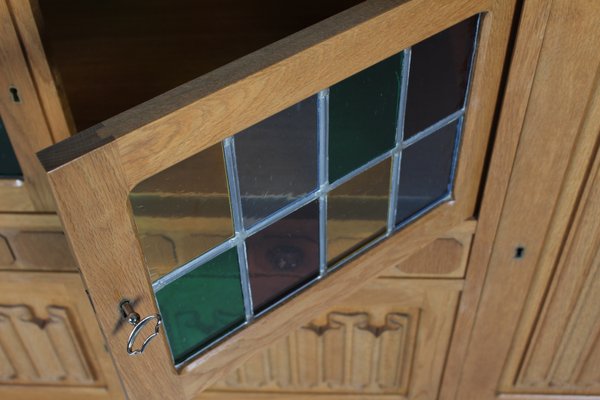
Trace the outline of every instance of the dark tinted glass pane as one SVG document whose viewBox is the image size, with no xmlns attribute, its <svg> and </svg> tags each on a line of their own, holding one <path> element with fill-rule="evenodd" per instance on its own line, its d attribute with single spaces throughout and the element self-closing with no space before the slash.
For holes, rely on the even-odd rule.
<svg viewBox="0 0 600 400">
<path fill-rule="evenodd" d="M 477 21 L 478 16 L 474 16 L 412 47 L 411 65 L 410 69 L 406 110 L 404 139 L 407 139 L 463 107 L 470 68 Z"/>
<path fill-rule="evenodd" d="M 233 248 L 171 283 L 158 292 L 156 296 L 162 316 L 164 320 L 164 325 L 175 361 L 180 362 L 197 350 L 244 322 L 245 317 L 237 253 L 237 249 Z"/>
<path fill-rule="evenodd" d="M 401 84 L 402 52 L 373 66 L 337 84 L 330 89 L 329 122 L 329 181 L 333 182 L 364 164 L 394 147 L 398 113 L 398 106 Z"/>
<path fill-rule="evenodd" d="M 314 201 L 295 212 L 269 226 L 247 239 L 247 255 L 252 295 L 254 308 L 257 312 L 280 299 L 288 293 L 315 277 L 319 274 L 319 211 L 318 202 Z"/>
<path fill-rule="evenodd" d="M 402 156 L 397 208 L 396 223 L 399 223 L 436 201 L 448 193 L 457 131 L 457 120 L 403 150 Z"/>
<path fill-rule="evenodd" d="M 222 146 L 217 144 L 191 157 L 144 181 L 135 187 L 130 195 L 133 213 L 144 255 L 153 281 L 228 239 L 233 235 L 233 230 L 227 181 Z"/>
<path fill-rule="evenodd" d="M 244 225 L 248 227 L 307 193 L 316 189 L 317 183 L 317 100 L 315 95 L 259 123 L 235 136 L 236 152 Z"/>
<path fill-rule="evenodd" d="M 362 173 L 330 192 L 328 196 L 327 223 L 327 258 L 330 265 L 351 253 L 386 231 L 388 210 L 391 162 L 389 158 Z"/>
<path fill-rule="evenodd" d="M 0 178 L 4 178 L 21 177 L 22 173 L 6 131 L 2 120 L 0 120 Z"/>
</svg>

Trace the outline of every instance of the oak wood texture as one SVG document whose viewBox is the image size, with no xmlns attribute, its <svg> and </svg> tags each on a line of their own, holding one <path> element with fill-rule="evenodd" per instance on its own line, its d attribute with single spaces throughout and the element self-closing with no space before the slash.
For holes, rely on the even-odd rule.
<svg viewBox="0 0 600 400">
<path fill-rule="evenodd" d="M 465 273 L 470 254 L 472 239 L 478 223 L 474 220 L 469 220 L 460 225 L 433 241 L 423 248 L 416 252 L 405 261 L 393 268 L 389 268 L 379 277 L 399 278 L 403 277 L 420 278 L 464 278 Z"/>
<path fill-rule="evenodd" d="M 521 358 L 519 364 L 510 363 L 504 372 L 504 378 L 501 386 L 504 390 L 525 393 L 543 393 L 600 395 L 600 209 L 600 157 L 596 157 L 596 161 L 583 194 L 575 217 L 551 279 L 547 284 L 546 294 L 542 305 L 537 298 L 535 307 L 538 311 L 534 321 L 524 322 L 532 327 L 529 342 L 522 353 L 515 347 L 510 354 Z M 524 307 L 530 308 L 533 306 L 530 299 Z"/>
<path fill-rule="evenodd" d="M 77 136 L 39 154 L 46 167 L 65 231 L 96 310 L 97 317 L 128 394 L 132 398 L 190 398 L 259 350 L 309 319 L 332 302 L 350 294 L 386 268 L 396 265 L 415 251 L 471 217 L 474 212 L 507 42 L 514 1 L 448 1 L 442 5 L 430 0 L 368 1 L 354 8 L 208 74 L 109 120 L 85 132 L 85 152 L 72 147 L 82 142 Z M 157 309 L 127 201 L 129 190 L 142 180 L 356 72 L 479 12 L 487 12 L 483 22 L 461 152 L 456 178 L 454 200 L 441 206 L 390 239 L 309 289 L 178 371 L 174 370 L 164 335 L 160 336 L 141 357 L 129 357 L 124 350 L 128 329 L 114 330 L 120 318 L 117 305 L 125 298 L 136 300 L 136 309 L 142 315 L 155 314 Z"/>
<path fill-rule="evenodd" d="M 25 182 L 17 186 L 0 186 L 0 211 L 52 211 L 54 207 L 52 197 L 45 173 L 35 153 L 40 150 L 53 144 L 52 136 L 29 69 L 27 60 L 20 41 L 7 0 L 2 0 L 0 4 L 0 87 L 0 115 L 4 124 L 25 178 Z M 17 89 L 19 101 L 15 102 L 10 94 L 10 88 Z M 26 192 L 31 201 L 24 201 L 25 195 L 16 192 Z M 4 191 L 9 193 L 4 197 Z"/>
<path fill-rule="evenodd" d="M 82 398 L 101 399 L 122 399 L 122 393 L 109 356 L 105 351 L 102 337 L 98 329 L 78 275 L 71 274 L 18 272 L 0 272 L 0 361 L 0 397 L 8 399 L 78 399 Z"/>
<path fill-rule="evenodd" d="M 0 209 L 5 211 L 9 210 L 11 212 L 34 212 L 36 209 L 29 194 L 24 186 L 24 182 L 20 179 L 2 179 L 0 182 Z"/>
<path fill-rule="evenodd" d="M 586 213 L 585 193 L 594 189 L 584 187 L 590 173 L 590 164 L 597 147 L 600 124 L 600 87 L 598 77 L 600 54 L 595 50 L 600 36 L 598 21 L 600 10 L 593 2 L 582 0 L 573 1 L 555 0 L 551 2 L 530 2 L 523 12 L 523 20 L 533 22 L 528 27 L 529 31 L 518 39 L 517 47 L 522 49 L 520 60 L 515 52 L 515 66 L 521 60 L 539 59 L 523 121 L 511 121 L 512 115 L 503 113 L 501 118 L 507 126 L 514 124 L 522 125 L 522 133 L 499 227 L 491 254 L 484 287 L 456 399 L 493 399 L 503 392 L 517 392 L 513 395 L 504 394 L 499 398 L 534 398 L 533 394 L 519 392 L 537 392 L 540 398 L 559 398 L 549 396 L 568 386 L 570 390 L 589 391 L 582 382 L 561 379 L 554 371 L 567 371 L 573 367 L 573 359 L 559 357 L 563 350 L 573 345 L 566 336 L 556 335 L 559 324 L 565 324 L 565 318 L 579 318 L 580 330 L 569 331 L 587 341 L 586 334 L 592 334 L 596 321 L 577 312 L 586 312 L 585 300 L 593 300 L 584 292 L 578 293 L 572 302 L 564 302 L 574 314 L 566 317 L 563 310 L 554 315 L 557 326 L 542 333 L 535 328 L 545 321 L 548 310 L 555 309 L 553 305 L 563 258 L 568 257 L 572 239 L 580 235 L 594 235 L 584 223 L 579 224 L 574 212 Z M 518 368 L 524 375 L 531 373 L 540 377 L 533 388 L 522 389 L 523 375 L 514 375 Z M 508 85 L 525 85 L 530 79 L 529 74 L 514 73 Z M 594 264 L 575 257 L 568 268 L 586 268 Z M 581 370 L 593 375 L 598 373 L 598 363 L 589 369 L 582 359 Z M 574 285 L 586 279 L 582 273 L 561 284 Z M 514 257 L 515 246 L 525 246 L 525 256 L 519 259 Z M 521 100 L 508 94 L 505 101 L 523 105 Z M 545 354 L 534 355 L 536 346 L 545 346 Z M 580 243 L 589 251 L 597 251 L 593 243 Z M 573 355 L 587 352 L 576 346 L 570 348 Z M 546 361 L 535 357 L 554 358 L 549 369 Z M 555 339 L 552 345 L 544 344 L 553 334 Z M 595 210 L 593 223 L 597 225 L 598 214 Z M 588 355 L 593 356 L 593 347 L 588 347 Z M 556 376 L 558 387 L 550 384 Z M 556 93 L 560 93 L 560 101 L 556 102 Z M 540 45 L 539 56 L 535 54 Z"/>
<path fill-rule="evenodd" d="M 19 271 L 23 270 L 36 271 L 76 271 L 77 267 L 71 254 L 59 220 L 57 215 L 53 214 L 0 214 L 0 270 L 8 270 Z"/>
<path fill-rule="evenodd" d="M 492 154 L 479 216 L 477 233 L 474 239 L 473 248 L 470 256 L 464 291 L 462 296 L 447 365 L 444 374 L 444 381 L 439 399 L 446 400 L 455 398 L 470 338 L 483 285 L 497 230 L 502 217 L 502 211 L 520 136 L 522 130 L 540 54 L 551 3 L 542 0 L 526 2 L 518 28 L 518 38 L 513 51 L 513 60 L 511 64 L 501 113 L 502 117 L 499 122 L 496 133 L 495 148 Z"/>
<path fill-rule="evenodd" d="M 42 42 L 44 23 L 37 0 L 7 0 L 13 18 L 13 22 L 26 58 L 30 73 L 35 85 L 53 141 L 56 142 L 65 139 L 75 132 L 74 123 L 61 84 L 59 75 L 52 70 L 47 54 Z"/>
<path fill-rule="evenodd" d="M 358 291 L 350 298 L 333 305 L 301 328 L 272 344 L 212 386 L 197 398 L 247 399 L 262 393 L 265 398 L 278 398 L 295 399 L 309 393 L 316 397 L 328 398 L 357 395 L 375 398 L 436 399 L 462 283 L 458 280 L 439 280 L 435 281 L 384 279 L 376 279 Z"/>
</svg>

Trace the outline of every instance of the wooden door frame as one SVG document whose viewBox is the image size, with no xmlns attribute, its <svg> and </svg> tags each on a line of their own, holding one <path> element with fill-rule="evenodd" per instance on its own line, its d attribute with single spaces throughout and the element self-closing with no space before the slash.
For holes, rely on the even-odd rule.
<svg viewBox="0 0 600 400">
<path fill-rule="evenodd" d="M 441 3 L 432 0 L 374 1 L 364 3 L 179 87 L 96 126 L 39 154 L 46 169 L 64 228 L 81 271 L 99 322 L 127 393 L 132 398 L 191 397 L 273 340 L 296 328 L 336 300 L 353 292 L 386 268 L 398 263 L 416 250 L 472 216 L 475 210 L 488 141 L 496 104 L 515 2 L 495 0 L 454 0 Z M 312 287 L 254 323 L 178 371 L 174 369 L 164 334 L 140 357 L 131 357 L 125 352 L 128 330 L 113 331 L 120 317 L 118 305 L 123 298 L 137 299 L 136 309 L 143 316 L 158 313 L 149 277 L 137 237 L 128 200 L 129 191 L 141 181 L 355 73 L 477 13 L 484 13 L 462 142 L 461 157 L 458 163 L 453 201 L 445 203 L 378 246 Z"/>
<path fill-rule="evenodd" d="M 49 65 L 43 48 L 36 16 L 36 0 L 0 0 L 0 18 L 3 32 L 0 36 L 0 64 L 2 68 L 0 72 L 0 113 L 23 174 L 23 179 L 0 179 L 0 212 L 11 212 L 54 211 L 54 202 L 44 169 L 34 153 L 70 136 L 74 129 L 70 115 Z M 16 90 L 19 98 L 17 103 L 9 94 L 11 89 Z"/>
</svg>

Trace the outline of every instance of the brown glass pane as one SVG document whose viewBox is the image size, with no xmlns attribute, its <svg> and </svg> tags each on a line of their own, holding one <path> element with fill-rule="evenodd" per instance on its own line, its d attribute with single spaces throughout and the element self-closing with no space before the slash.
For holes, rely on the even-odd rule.
<svg viewBox="0 0 600 400">
<path fill-rule="evenodd" d="M 391 162 L 389 158 L 362 173 L 332 191 L 328 195 L 327 220 L 327 259 L 330 266 L 385 232 L 387 224 Z"/>
<path fill-rule="evenodd" d="M 413 46 L 411 59 L 406 110 L 404 139 L 407 139 L 463 107 L 470 70 L 477 20 L 478 16 L 474 16 L 435 35 Z"/>
<path fill-rule="evenodd" d="M 151 177 L 137 185 L 130 194 L 130 200 L 143 252 L 153 281 L 228 239 L 233 233 L 230 204 L 222 145 L 217 144 Z"/>
<path fill-rule="evenodd" d="M 317 97 L 313 96 L 286 109 L 239 133 L 235 137 L 236 156 L 244 224 L 247 228 L 317 188 Z"/>
<path fill-rule="evenodd" d="M 272 304 L 303 284 L 319 275 L 319 209 L 318 202 L 314 201 L 260 231 L 246 240 L 249 273 L 254 310 L 258 312 Z"/>
</svg>

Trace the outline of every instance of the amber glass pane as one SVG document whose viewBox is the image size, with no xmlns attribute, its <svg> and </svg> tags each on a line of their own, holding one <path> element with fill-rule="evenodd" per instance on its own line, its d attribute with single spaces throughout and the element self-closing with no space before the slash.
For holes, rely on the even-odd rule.
<svg viewBox="0 0 600 400">
<path fill-rule="evenodd" d="M 411 65 L 410 69 L 406 110 L 404 139 L 407 139 L 447 116 L 457 111 L 463 107 L 470 70 L 470 66 L 478 17 L 474 16 L 412 47 Z"/>
<path fill-rule="evenodd" d="M 363 165 L 394 147 L 398 115 L 398 104 L 400 95 L 402 63 L 402 52 L 350 77 L 330 88 L 329 113 L 329 182 L 333 182 Z"/>
<path fill-rule="evenodd" d="M 330 265 L 363 246 L 378 236 L 385 232 L 387 224 L 391 163 L 389 158 L 362 173 L 330 192 L 328 196 L 327 219 L 327 258 Z"/>
<path fill-rule="evenodd" d="M 313 96 L 259 123 L 235 136 L 235 143 L 244 225 L 248 227 L 304 195 L 316 189 L 317 181 L 317 98 Z"/>
<path fill-rule="evenodd" d="M 417 142 L 404 150 L 402 156 L 396 219 L 396 223 L 400 223 L 448 194 L 450 189 L 453 156 L 454 156 L 458 122 L 455 121 L 434 133 Z"/>
<path fill-rule="evenodd" d="M 245 321 L 245 315 L 237 253 L 237 249 L 233 248 L 220 255 L 166 286 L 157 293 L 157 299 L 175 362 L 181 362 L 190 355 Z"/>
<path fill-rule="evenodd" d="M 271 225 L 247 239 L 247 254 L 253 304 L 256 313 L 262 310 L 319 274 L 319 209 L 318 202 L 314 201 Z"/>
<path fill-rule="evenodd" d="M 130 196 L 133 213 L 144 255 L 153 281 L 226 240 L 233 235 L 232 221 L 222 145 L 217 144 L 191 157 L 144 181 L 135 187 Z"/>
<path fill-rule="evenodd" d="M 3 123 L 0 118 L 0 178 L 6 178 L 21 177 L 22 173 L 6 131 Z"/>
</svg>

